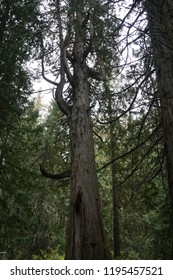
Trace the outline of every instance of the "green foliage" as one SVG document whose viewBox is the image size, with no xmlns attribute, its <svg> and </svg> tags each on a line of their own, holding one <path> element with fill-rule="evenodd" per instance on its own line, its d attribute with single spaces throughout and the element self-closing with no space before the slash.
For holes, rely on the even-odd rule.
<svg viewBox="0 0 173 280">
<path fill-rule="evenodd" d="M 50 37 L 45 43 L 46 63 L 50 68 L 52 74 L 56 79 L 59 70 L 57 24 L 56 1 L 48 1 L 49 5 L 45 6 L 46 14 L 40 13 L 39 1 L 11 1 L 3 0 L 0 4 L 0 250 L 7 251 L 7 259 L 39 259 L 43 260 L 64 259 L 66 230 L 68 222 L 68 213 L 70 192 L 69 187 L 69 180 L 55 181 L 43 177 L 38 169 L 41 162 L 50 173 L 58 173 L 69 169 L 71 164 L 69 131 L 67 120 L 58 112 L 56 103 L 52 103 L 45 119 L 39 120 L 39 113 L 32 102 L 28 102 L 28 97 L 31 92 L 32 73 L 28 71 L 26 64 L 33 55 L 38 59 L 39 41 L 39 27 L 43 29 L 44 38 Z M 97 169 L 103 168 L 104 164 L 112 160 L 112 150 L 110 134 L 110 124 L 113 123 L 113 138 L 115 145 L 113 150 L 115 158 L 117 186 L 119 199 L 118 204 L 119 215 L 121 255 L 118 259 L 169 259 L 171 234 L 170 225 L 170 209 L 166 170 L 164 145 L 162 137 L 163 132 L 160 126 L 160 114 L 158 98 L 153 101 L 153 95 L 155 91 L 155 77 L 151 75 L 150 79 L 145 74 L 147 68 L 153 67 L 148 55 L 149 41 L 141 37 L 134 51 L 136 58 L 140 57 L 140 61 L 133 64 L 133 68 L 127 70 L 126 74 L 117 78 L 117 65 L 121 59 L 117 55 L 118 21 L 115 16 L 115 7 L 112 1 L 75 1 L 74 4 L 83 9 L 82 3 L 86 11 L 91 7 L 91 17 L 96 31 L 93 41 L 94 49 L 89 58 L 95 69 L 99 69 L 96 53 L 100 55 L 105 65 L 106 75 L 106 82 L 89 81 L 92 102 L 98 104 L 92 111 Z M 98 172 L 102 211 L 109 245 L 113 252 L 113 217 L 111 164 Z M 62 6 L 63 20 L 72 24 L 73 30 L 76 23 L 72 18 L 68 19 L 66 14 L 69 1 L 64 1 Z M 72 94 L 69 88 L 64 92 L 68 101 Z M 140 90 L 140 95 L 136 101 L 134 96 Z M 73 31 L 71 38 L 73 44 L 74 36 Z M 51 20 L 43 22 L 49 16 Z M 141 83 L 144 75 L 146 80 Z M 71 43 L 69 50 L 73 47 Z"/>
<path fill-rule="evenodd" d="M 63 252 L 65 245 L 65 233 L 67 222 L 68 199 L 69 195 L 68 185 L 60 187 L 57 182 L 51 182 L 40 174 L 39 169 L 39 163 L 44 156 L 45 141 L 49 128 L 53 136 L 51 121 L 48 126 L 38 123 L 38 112 L 34 110 L 31 104 L 20 118 L 20 122 L 14 128 L 14 135 L 12 132 L 8 137 L 8 146 L 6 146 L 6 152 L 3 159 L 2 171 L 0 181 L 0 201 L 1 213 L 0 218 L 1 222 L 0 235 L 0 247 L 7 252 L 7 258 L 12 259 L 30 259 L 32 254 L 38 254 L 41 250 L 46 251 L 51 249 L 55 243 L 61 244 L 61 252 Z M 56 155 L 53 138 L 52 136 L 52 143 L 49 143 L 50 147 L 49 152 L 51 148 L 55 157 Z M 50 168 L 50 161 L 46 167 Z M 54 137 L 57 138 L 57 129 Z M 56 153 L 60 154 L 59 148 Z M 54 166 L 57 170 L 59 167 Z M 62 132 L 61 126 L 60 131 Z"/>
<path fill-rule="evenodd" d="M 33 49 L 35 30 L 31 27 L 34 23 L 37 12 L 37 0 L 29 1 L 15 1 L 3 0 L 0 4 L 0 74 L 0 128 L 7 129 L 11 127 L 13 122 L 17 119 L 26 103 L 27 97 L 31 91 L 31 81 L 28 70 L 26 69 L 25 64 L 31 56 L 32 49 Z"/>
<path fill-rule="evenodd" d="M 61 254 L 60 252 L 61 252 L 59 248 L 61 246 L 57 245 L 55 249 L 52 249 L 48 252 L 43 251 L 43 250 L 40 251 L 40 255 L 33 255 L 32 258 L 34 260 L 64 260 L 64 255 Z"/>
</svg>

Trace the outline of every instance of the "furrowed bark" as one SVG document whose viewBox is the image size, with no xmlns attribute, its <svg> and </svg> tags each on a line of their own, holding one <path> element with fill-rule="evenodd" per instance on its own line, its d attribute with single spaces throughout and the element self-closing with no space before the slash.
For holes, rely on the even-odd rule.
<svg viewBox="0 0 173 280">
<path fill-rule="evenodd" d="M 88 80 L 89 76 L 84 53 L 84 42 L 82 37 L 79 32 L 76 31 L 74 47 L 73 53 L 74 57 L 74 93 L 71 117 L 69 121 L 70 127 L 72 164 L 71 175 L 71 191 L 70 214 L 67 246 L 66 259 L 82 260 L 93 259 L 93 260 L 100 259 L 110 259 L 111 257 L 107 248 L 103 227 L 100 206 L 100 200 L 97 180 L 95 160 L 94 147 L 91 118 L 90 113 L 89 89 Z"/>
<path fill-rule="evenodd" d="M 161 105 L 162 117 L 164 133 L 167 159 L 168 184 L 169 188 L 171 211 L 172 239 L 171 259 L 173 259 L 173 19 L 172 15 L 173 11 L 173 2 L 170 0 L 162 1 L 164 0 L 146 0 L 145 3 L 147 10 L 148 16 L 149 28 L 153 52 L 153 56 L 155 64 L 160 101 Z"/>
</svg>

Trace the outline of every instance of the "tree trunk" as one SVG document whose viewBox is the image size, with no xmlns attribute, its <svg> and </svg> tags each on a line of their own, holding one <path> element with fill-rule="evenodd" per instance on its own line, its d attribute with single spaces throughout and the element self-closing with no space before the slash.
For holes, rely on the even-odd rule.
<svg viewBox="0 0 173 280">
<path fill-rule="evenodd" d="M 117 173 L 116 165 L 115 161 L 111 163 L 112 179 L 112 183 L 113 201 L 113 226 L 114 244 L 114 258 L 120 257 L 120 239 L 119 220 L 119 205 L 118 194 L 116 173 Z M 111 150 L 111 158 L 112 160 L 116 158 L 116 151 L 115 153 L 116 145 L 116 141 L 114 133 L 114 125 L 112 122 L 110 125 L 110 132 Z"/>
<path fill-rule="evenodd" d="M 153 52 L 154 61 L 156 69 L 156 73 L 158 85 L 158 91 L 161 105 L 163 126 L 165 139 L 167 158 L 168 184 L 169 188 L 171 211 L 172 239 L 171 258 L 173 260 L 173 15 L 173 0 L 146 0 L 146 6 L 148 15 L 149 27 Z"/>
<path fill-rule="evenodd" d="M 89 88 L 88 83 L 88 74 L 86 62 L 86 58 L 84 56 L 84 48 L 83 39 L 79 32 L 76 31 L 76 35 L 73 53 L 74 57 L 73 70 L 74 68 L 74 89 L 73 104 L 71 113 L 71 117 L 69 121 L 70 127 L 72 164 L 71 179 L 71 192 L 70 213 L 66 259 L 71 259 L 75 260 L 78 259 L 82 260 L 111 259 L 107 249 L 104 233 L 101 215 L 99 194 L 96 171 L 95 161 L 94 146 L 92 130 L 92 125 L 90 113 Z"/>
<path fill-rule="evenodd" d="M 119 205 L 118 188 L 117 175 L 116 177 L 117 171 L 116 162 L 112 160 L 115 159 L 117 155 L 116 154 L 117 145 L 116 138 L 116 130 L 115 123 L 113 120 L 113 99 L 108 89 L 107 95 L 108 93 L 108 112 L 110 121 L 110 125 L 109 129 L 110 133 L 110 146 L 111 160 L 113 161 L 111 165 L 112 181 L 112 186 L 113 206 L 113 236 L 114 246 L 113 251 L 114 257 L 115 259 L 119 257 L 120 257 L 120 237 L 119 218 Z M 107 88 L 107 86 L 106 85 L 105 88 L 105 92 Z"/>
</svg>

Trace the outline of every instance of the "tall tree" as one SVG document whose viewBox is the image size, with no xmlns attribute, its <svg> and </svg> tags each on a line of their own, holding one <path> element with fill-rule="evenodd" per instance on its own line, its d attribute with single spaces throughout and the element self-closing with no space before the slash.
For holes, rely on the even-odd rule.
<svg viewBox="0 0 173 280">
<path fill-rule="evenodd" d="M 173 81 L 172 77 L 173 69 L 173 51 L 172 47 L 173 41 L 173 20 L 172 15 L 173 7 L 173 3 L 171 0 L 161 1 L 154 1 L 146 0 L 145 3 L 148 15 L 148 22 L 149 30 L 151 38 L 151 44 L 153 53 L 153 57 L 156 70 L 157 81 L 158 89 L 158 95 L 160 100 L 163 126 L 165 140 L 165 144 L 167 159 L 167 163 L 168 181 L 170 198 L 171 212 L 172 235 L 172 239 L 171 260 L 173 257 L 173 171 L 172 173 L 173 167 Z"/>
<path fill-rule="evenodd" d="M 55 99 L 60 110 L 66 115 L 69 124 L 71 144 L 71 191 L 70 214 L 67 246 L 66 259 L 108 259 L 111 257 L 107 246 L 103 227 L 103 223 L 101 215 L 100 202 L 95 160 L 91 113 L 92 108 L 90 98 L 92 98 L 91 83 L 93 79 L 101 82 L 105 79 L 104 66 L 104 60 L 102 48 L 107 39 L 101 40 L 107 27 L 106 21 L 109 17 L 110 7 L 107 1 L 77 1 L 73 0 L 62 3 L 59 1 L 51 1 L 51 12 L 49 11 L 50 16 L 55 15 L 51 19 L 55 21 L 52 26 L 52 34 L 55 33 L 54 27 L 57 26 L 59 31 L 57 43 L 60 48 L 59 58 L 60 64 L 56 67 L 56 75 L 59 75 L 59 83 L 51 81 L 45 74 L 45 66 L 44 62 L 50 61 L 48 51 L 45 47 L 46 41 L 44 41 L 44 29 L 42 28 L 41 40 L 42 54 L 42 72 L 44 79 L 56 86 L 55 95 Z M 70 94 L 64 85 L 67 80 L 70 88 Z M 58 74 L 58 68 L 60 69 Z"/>
</svg>

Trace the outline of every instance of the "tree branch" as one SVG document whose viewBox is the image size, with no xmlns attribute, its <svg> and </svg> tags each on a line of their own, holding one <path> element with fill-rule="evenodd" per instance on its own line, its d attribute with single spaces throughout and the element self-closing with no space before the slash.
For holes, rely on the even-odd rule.
<svg viewBox="0 0 173 280">
<path fill-rule="evenodd" d="M 40 164 L 40 171 L 43 176 L 50 179 L 57 180 L 68 178 L 69 178 L 71 174 L 71 170 L 68 170 L 58 174 L 53 174 L 46 171 L 48 170 L 44 170 L 46 169 L 41 165 L 43 164 Z"/>
<path fill-rule="evenodd" d="M 69 118 L 71 117 L 71 108 L 64 99 L 62 94 L 64 86 L 64 83 L 62 78 L 60 82 L 57 86 L 55 92 L 55 100 L 60 110 Z"/>
<path fill-rule="evenodd" d="M 41 48 L 42 53 L 41 58 L 42 73 L 42 75 L 43 79 L 49 83 L 50 83 L 56 86 L 58 85 L 58 83 L 51 80 L 45 76 L 44 61 L 45 54 L 44 47 L 43 38 L 41 30 L 40 29 L 40 34 Z"/>
<path fill-rule="evenodd" d="M 65 83 L 65 73 L 66 71 L 64 65 L 64 54 L 65 56 L 64 49 L 63 32 L 62 24 L 60 15 L 60 11 L 59 2 L 58 3 L 58 8 L 57 6 L 58 12 L 59 32 L 60 36 L 60 47 L 61 51 L 60 54 L 61 58 L 60 63 L 61 63 L 60 68 L 60 81 L 57 85 L 55 93 L 55 99 L 60 110 L 69 118 L 70 118 L 71 114 L 71 108 L 64 99 L 63 96 L 63 91 Z"/>
<path fill-rule="evenodd" d="M 164 138 L 162 137 L 160 137 L 147 151 L 143 156 L 141 159 L 128 175 L 123 181 L 118 184 L 118 188 L 119 187 L 127 181 L 135 172 L 141 164 L 146 157 L 152 150 L 157 143 L 159 143 L 160 140 Z"/>
<path fill-rule="evenodd" d="M 137 145 L 133 148 L 125 153 L 113 159 L 105 164 L 100 168 L 96 171 L 98 172 L 110 165 L 114 162 L 128 155 L 138 149 L 146 143 L 158 130 L 161 126 L 161 122 L 152 132 L 144 141 Z"/>
<path fill-rule="evenodd" d="M 120 118 L 124 116 L 128 112 L 132 109 L 133 105 L 134 104 L 138 94 L 139 90 L 142 85 L 147 79 L 151 74 L 155 72 L 155 70 L 150 71 L 147 75 L 147 71 L 137 78 L 134 83 L 130 85 L 121 91 L 115 94 L 119 94 L 122 93 L 131 88 L 136 84 L 138 80 L 140 80 L 143 76 L 144 78 L 140 83 L 137 88 L 135 92 L 135 94 L 132 101 L 127 109 L 122 112 L 119 116 L 112 119 L 108 121 L 104 122 L 101 121 L 97 118 L 98 123 L 103 124 L 110 124 L 110 123 L 118 121 Z"/>
</svg>

